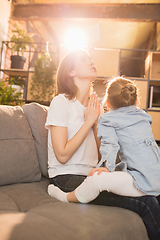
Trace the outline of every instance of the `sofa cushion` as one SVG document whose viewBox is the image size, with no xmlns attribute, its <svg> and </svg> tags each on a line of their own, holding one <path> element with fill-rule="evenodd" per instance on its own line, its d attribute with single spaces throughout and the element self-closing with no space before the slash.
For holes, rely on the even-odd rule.
<svg viewBox="0 0 160 240">
<path fill-rule="evenodd" d="M 46 128 L 45 129 L 45 125 L 48 109 L 48 107 L 37 103 L 29 103 L 31 104 L 26 104 L 22 107 L 24 112 L 25 113 L 31 129 L 33 136 L 35 140 L 36 148 L 40 166 L 41 172 L 43 176 L 48 177 L 47 163 L 48 161 L 48 149 L 47 145 L 48 137 L 48 132 Z"/>
<path fill-rule="evenodd" d="M 40 182 L 26 183 L 14 184 L 0 187 L 0 191 L 13 201 L 21 212 L 25 212 L 37 206 L 45 205 L 46 204 L 52 202 L 58 202 L 58 200 L 48 195 L 47 191 L 47 187 L 49 183 L 49 179 L 42 177 L 42 179 Z M 2 209 L 1 207 L 0 211 Z"/>
<path fill-rule="evenodd" d="M 9 196 L 4 193 L 0 191 L 0 211 L 19 211 L 19 209 L 15 203 Z"/>
<path fill-rule="evenodd" d="M 27 182 L 40 181 L 41 177 L 37 155 L 34 141 L 28 122 L 24 113 L 20 106 L 16 106 L 16 107 L 0 105 L 0 185 L 4 185 L 9 184 Z"/>
<path fill-rule="evenodd" d="M 81 239 L 78 235 L 71 230 L 73 229 L 69 229 L 64 225 L 63 225 L 59 222 L 56 221 L 56 215 L 53 220 L 48 219 L 42 216 L 30 213 L 26 213 L 4 212 L 0 212 L 0 239 L 3 240 L 62 240 L 66 239 L 75 240 L 81 240 Z M 90 238 L 88 238 L 88 240 L 93 240 Z"/>
<path fill-rule="evenodd" d="M 120 239 L 121 240 L 136 240 L 134 239 L 148 240 L 147 232 L 144 224 L 141 218 L 134 212 L 116 207 L 101 206 L 88 204 L 54 202 L 42 206 L 38 206 L 28 211 L 30 213 L 44 217 L 49 220 L 53 221 L 53 225 L 56 221 L 60 225 L 65 227 L 65 232 L 68 228 L 71 231 L 72 235 L 70 238 L 63 238 L 66 239 L 82 239 L 95 240 L 99 239 L 116 240 Z M 59 238 L 54 237 L 54 240 L 56 239 L 58 240 Z M 56 230 L 59 231 L 59 229 Z"/>
</svg>

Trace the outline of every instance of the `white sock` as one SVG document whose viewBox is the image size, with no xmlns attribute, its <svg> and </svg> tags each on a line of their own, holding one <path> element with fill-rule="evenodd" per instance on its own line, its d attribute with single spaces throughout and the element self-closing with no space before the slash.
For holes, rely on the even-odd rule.
<svg viewBox="0 0 160 240">
<path fill-rule="evenodd" d="M 67 194 L 69 193 L 64 192 L 60 189 L 52 184 L 51 183 L 48 187 L 48 194 L 53 197 L 63 202 L 67 202 L 68 204 L 67 198 Z"/>
</svg>

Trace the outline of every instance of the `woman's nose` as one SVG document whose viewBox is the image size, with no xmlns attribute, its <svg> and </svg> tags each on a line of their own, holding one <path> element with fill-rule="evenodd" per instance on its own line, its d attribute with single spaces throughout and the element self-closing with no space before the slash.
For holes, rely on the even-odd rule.
<svg viewBox="0 0 160 240">
<path fill-rule="evenodd" d="M 91 65 L 94 65 L 94 62 L 91 58 L 90 62 L 91 60 Z"/>
</svg>

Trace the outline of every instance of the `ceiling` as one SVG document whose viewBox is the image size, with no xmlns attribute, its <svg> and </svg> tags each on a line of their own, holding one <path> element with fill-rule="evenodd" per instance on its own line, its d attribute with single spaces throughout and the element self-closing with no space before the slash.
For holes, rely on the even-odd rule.
<svg viewBox="0 0 160 240">
<path fill-rule="evenodd" d="M 156 35 L 156 22 L 153 21 L 153 19 L 144 21 L 132 20 L 128 17 L 127 21 L 123 19 L 98 18 L 99 17 L 94 18 L 90 17 L 84 18 L 70 18 L 72 17 L 64 18 L 62 17 L 58 18 L 54 18 L 54 15 L 52 18 L 42 17 L 36 18 L 33 13 L 28 19 L 18 18 L 18 20 L 24 20 L 28 22 L 33 28 L 41 37 L 44 42 L 54 43 L 60 45 L 64 43 L 65 34 L 72 28 L 78 28 L 82 30 L 86 33 L 87 39 L 87 45 L 88 45 L 94 48 L 107 48 L 130 49 L 153 49 L 153 45 Z M 37 7 L 41 4 L 60 4 L 62 5 L 67 4 L 75 6 L 80 3 L 84 8 L 89 4 L 92 6 L 99 4 L 101 7 L 102 12 L 106 4 L 112 4 L 116 7 L 116 4 L 159 4 L 160 0 L 106 0 L 77 0 L 79 1 L 71 0 L 12 0 L 13 6 L 17 6 L 20 4 L 24 4 L 25 7 L 29 6 L 28 4 L 35 7 L 35 3 Z M 135 56 L 136 52 L 125 52 L 125 55 L 130 55 Z M 132 18 L 132 11 L 130 14 Z M 121 14 L 123 15 L 123 11 Z"/>
<path fill-rule="evenodd" d="M 88 40 L 87 44 L 88 44 L 94 47 L 107 48 L 141 48 L 146 48 L 149 46 L 147 45 L 149 38 L 150 34 L 155 30 L 155 22 L 150 22 L 110 21 L 109 19 L 101 18 L 92 19 L 86 18 L 77 19 L 55 19 L 43 20 L 29 19 L 31 24 L 42 37 L 45 42 L 52 42 L 54 43 L 63 44 L 65 35 L 70 28 L 79 28 L 84 30 L 87 34 Z M 57 3 L 66 3 L 77 4 L 79 3 L 84 4 L 88 3 L 93 4 L 120 3 L 154 3 L 160 3 L 160 0 L 117 0 L 119 1 L 113 0 L 87 0 L 89 1 L 83 0 L 76 1 L 72 0 L 58 0 L 60 1 L 52 0 L 12 0 L 13 3 L 20 4 L 26 4 Z"/>
</svg>

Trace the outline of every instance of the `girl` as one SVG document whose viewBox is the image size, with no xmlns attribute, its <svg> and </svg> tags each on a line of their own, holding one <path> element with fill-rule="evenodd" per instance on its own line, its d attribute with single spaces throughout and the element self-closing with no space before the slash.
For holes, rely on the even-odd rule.
<svg viewBox="0 0 160 240">
<path fill-rule="evenodd" d="M 98 136 L 101 141 L 100 151 L 102 158 L 98 165 L 99 166 L 105 163 L 105 167 L 92 169 L 87 179 L 73 192 L 66 195 L 68 202 L 77 202 L 88 203 L 97 197 L 99 193 L 105 190 L 119 195 L 128 196 L 135 196 L 135 197 L 147 195 L 151 195 L 158 196 L 160 193 L 160 152 L 153 136 L 151 127 L 150 125 L 152 121 L 150 115 L 135 106 L 137 99 L 137 89 L 131 81 L 123 78 L 116 78 L 114 81 L 110 82 L 106 92 L 106 98 L 105 96 L 106 103 L 110 111 L 99 117 Z M 119 155 L 121 160 L 120 164 L 116 164 L 117 152 Z M 121 171 L 115 171 L 116 166 Z"/>
<path fill-rule="evenodd" d="M 119 196 L 114 194 L 110 195 L 107 191 L 100 193 L 102 189 L 97 189 L 96 181 L 95 180 L 103 175 L 111 174 L 104 172 L 100 174 L 95 173 L 94 175 L 87 178 L 88 173 L 98 164 L 98 151 L 100 143 L 99 139 L 97 137 L 97 121 L 100 114 L 100 106 L 98 98 L 96 94 L 90 94 L 92 81 L 97 77 L 97 72 L 93 62 L 85 51 L 72 51 L 65 56 L 59 67 L 57 75 L 57 96 L 53 99 L 49 109 L 46 124 L 47 129 L 48 127 L 48 159 L 50 183 L 48 187 L 48 193 L 53 196 L 62 201 L 66 201 L 89 202 L 98 195 L 98 197 L 91 203 L 109 206 L 115 206 L 129 209 L 139 214 L 142 218 L 150 235 L 155 237 L 160 233 L 160 229 L 157 223 L 160 210 L 156 200 L 154 197 L 143 197 L 139 199 Z M 88 194 L 86 191 L 88 185 L 89 179 L 93 179 L 89 185 L 89 191 L 94 193 L 92 197 L 88 199 Z M 136 192 L 138 192 L 138 196 L 143 196 L 143 193 L 135 188 Z M 153 228 L 150 227 L 153 221 L 155 222 Z M 104 155 L 102 151 L 102 163 L 104 159 Z M 106 167 L 105 171 L 108 171 Z"/>
</svg>

